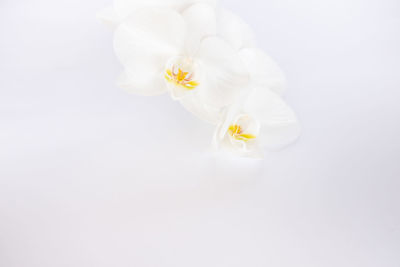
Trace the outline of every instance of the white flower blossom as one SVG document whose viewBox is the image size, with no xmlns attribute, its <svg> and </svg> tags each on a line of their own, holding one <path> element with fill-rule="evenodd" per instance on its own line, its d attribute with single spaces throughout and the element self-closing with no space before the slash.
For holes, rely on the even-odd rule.
<svg viewBox="0 0 400 267">
<path fill-rule="evenodd" d="M 183 105 L 192 112 L 199 107 L 203 108 L 202 118 L 215 123 L 220 109 L 231 104 L 239 93 L 247 88 L 249 77 L 248 71 L 243 63 L 237 50 L 222 37 L 217 36 L 217 20 L 215 10 L 210 4 L 200 3 L 191 6 L 180 13 L 170 8 L 154 8 L 138 9 L 122 22 L 118 26 L 115 32 L 114 41 L 115 52 L 126 69 L 119 79 L 118 84 L 129 91 L 138 94 L 151 96 L 169 91 L 173 99 L 182 101 Z"/>
<path fill-rule="evenodd" d="M 275 62 L 264 53 L 257 49 L 243 49 L 241 52 L 242 58 L 251 73 L 251 90 L 249 94 L 240 96 L 236 103 L 227 109 L 224 118 L 218 126 L 214 138 L 214 145 L 219 148 L 232 152 L 241 156 L 247 157 L 262 158 L 264 148 L 275 149 L 283 147 L 295 141 L 300 136 L 301 128 L 298 120 L 292 109 L 282 100 L 281 95 L 285 91 L 286 84 L 284 76 L 282 72 Z"/>
</svg>

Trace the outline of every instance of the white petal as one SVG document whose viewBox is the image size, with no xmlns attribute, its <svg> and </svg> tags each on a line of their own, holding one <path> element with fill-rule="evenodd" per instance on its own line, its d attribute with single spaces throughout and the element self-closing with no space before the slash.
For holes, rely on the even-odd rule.
<svg viewBox="0 0 400 267">
<path fill-rule="evenodd" d="M 198 97 L 196 92 L 193 92 L 188 94 L 183 98 L 180 101 L 184 108 L 200 119 L 208 123 L 213 124 L 215 125 L 219 123 L 221 119 L 221 110 L 216 108 L 210 107 L 199 101 L 199 97 Z"/>
<path fill-rule="evenodd" d="M 204 2 L 216 5 L 216 0 L 115 0 L 114 5 L 115 9 L 119 16 L 124 18 L 130 15 L 134 12 L 139 8 L 146 7 L 159 7 L 172 8 L 178 10 L 176 11 L 181 11 L 193 4 L 200 2 Z"/>
<path fill-rule="evenodd" d="M 233 124 L 235 125 L 239 125 L 242 129 L 243 133 L 248 134 L 255 135 L 253 136 L 258 136 L 260 132 L 260 124 L 256 119 L 252 117 L 247 114 L 240 114 L 236 119 Z"/>
<path fill-rule="evenodd" d="M 131 93 L 140 95 L 149 96 L 159 95 L 166 92 L 167 90 L 165 83 L 163 79 L 163 73 L 155 71 L 148 70 L 144 70 L 140 73 L 130 70 L 125 70 L 118 79 L 117 84 L 118 86 Z"/>
<path fill-rule="evenodd" d="M 198 59 L 201 65 L 204 81 L 201 81 L 202 85 L 202 90 L 199 90 L 201 101 L 208 105 L 216 108 L 220 108 L 232 104 L 242 90 L 246 90 L 249 82 L 249 75 L 244 65 L 236 51 L 227 43 L 219 37 L 210 37 L 203 40 L 201 44 L 200 50 L 198 55 Z"/>
<path fill-rule="evenodd" d="M 201 40 L 206 37 L 216 35 L 217 29 L 217 21 L 215 12 L 215 8 L 211 5 L 204 3 L 199 3 L 191 6 L 182 13 L 183 18 L 184 17 L 187 24 L 187 30 L 186 53 L 191 55 L 197 52 L 199 48 Z"/>
<path fill-rule="evenodd" d="M 179 100 L 183 98 L 188 94 L 191 93 L 186 90 L 186 89 L 182 87 L 177 86 L 172 88 L 168 88 L 169 91 L 173 100 Z"/>
<path fill-rule="evenodd" d="M 261 129 L 260 138 L 263 145 L 273 148 L 278 148 L 290 144 L 298 138 L 301 132 L 301 128 L 297 117 L 291 108 L 283 101 L 279 95 L 266 88 L 260 88 L 255 89 L 254 93 L 249 97 L 244 108 L 249 113 L 256 117 L 261 123 Z"/>
<path fill-rule="evenodd" d="M 116 30 L 114 40 L 114 46 L 116 54 L 123 65 L 132 70 L 137 70 L 145 66 L 145 68 L 164 68 L 169 58 L 179 53 L 183 47 L 186 29 L 184 20 L 180 14 L 170 9 L 159 9 L 154 8 L 150 9 L 143 9 L 139 10 L 123 22 Z"/>
<path fill-rule="evenodd" d="M 96 16 L 101 22 L 110 27 L 113 29 L 115 29 L 121 22 L 121 20 L 116 13 L 113 6 L 108 6 L 110 7 L 105 8 L 99 12 L 98 12 Z"/>
<path fill-rule="evenodd" d="M 261 50 L 256 48 L 249 48 L 240 50 L 240 55 L 242 60 L 248 68 L 252 82 L 256 86 L 265 86 L 278 93 L 281 94 L 286 90 L 286 81 L 285 76 L 280 68 L 273 59 L 272 59 L 265 53 Z"/>
<path fill-rule="evenodd" d="M 225 9 L 221 9 L 220 12 L 218 22 L 218 35 L 224 39 L 237 50 L 244 48 L 255 47 L 257 44 L 254 33 L 251 27 L 239 17 L 230 11 Z"/>
<path fill-rule="evenodd" d="M 243 149 L 239 146 L 232 146 L 230 141 L 228 139 L 224 139 L 221 143 L 219 148 L 217 149 L 220 149 L 224 151 L 240 157 L 251 158 L 256 159 L 260 159 L 264 158 L 264 153 L 261 147 L 258 143 L 254 143 L 246 149 Z"/>
<path fill-rule="evenodd" d="M 114 2 L 114 6 L 117 13 L 120 17 L 125 18 L 131 15 L 139 9 L 147 7 L 165 8 L 174 8 L 174 2 L 180 2 L 177 0 L 178 1 L 160 0 L 115 0 Z"/>
<path fill-rule="evenodd" d="M 262 136 L 259 136 L 263 146 L 272 149 L 279 149 L 289 145 L 296 141 L 299 137 L 301 133 L 301 127 L 298 121 L 292 121 L 294 122 L 278 125 L 263 125 L 262 131 Z"/>
</svg>

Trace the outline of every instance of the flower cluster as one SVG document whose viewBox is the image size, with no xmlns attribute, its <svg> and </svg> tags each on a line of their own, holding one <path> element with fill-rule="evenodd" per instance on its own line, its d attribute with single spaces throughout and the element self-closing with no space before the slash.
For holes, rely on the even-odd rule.
<svg viewBox="0 0 400 267">
<path fill-rule="evenodd" d="M 284 146 L 294 141 L 300 135 L 300 127 L 295 114 L 285 103 L 281 97 L 286 87 L 284 75 L 275 62 L 258 47 L 251 28 L 237 16 L 231 12 L 217 5 L 217 0 L 115 0 L 113 5 L 100 13 L 99 18 L 114 28 L 114 47 L 117 56 L 124 67 L 124 71 L 118 79 L 119 86 L 133 93 L 149 96 L 169 93 L 173 99 L 178 101 L 189 111 L 199 118 L 217 126 L 213 143 L 217 148 L 233 152 L 241 156 L 250 157 L 262 157 L 264 149 Z"/>
</svg>

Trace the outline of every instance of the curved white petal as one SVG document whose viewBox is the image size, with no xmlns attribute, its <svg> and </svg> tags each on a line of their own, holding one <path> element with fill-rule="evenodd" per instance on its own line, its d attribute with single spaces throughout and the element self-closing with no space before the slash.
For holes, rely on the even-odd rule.
<svg viewBox="0 0 400 267">
<path fill-rule="evenodd" d="M 201 65 L 203 78 L 201 91 L 199 89 L 199 96 L 204 103 L 215 108 L 221 108 L 229 105 L 233 103 L 242 90 L 246 90 L 249 82 L 249 75 L 244 65 L 236 51 L 227 43 L 223 39 L 216 37 L 209 37 L 202 41 L 197 58 Z"/>
<path fill-rule="evenodd" d="M 181 52 L 184 43 L 186 28 L 184 20 L 180 14 L 170 9 L 159 9 L 154 8 L 150 9 L 143 9 L 139 10 L 123 22 L 116 30 L 114 38 L 114 48 L 117 55 L 122 64 L 132 70 L 137 70 L 143 67 L 148 68 L 164 68 L 169 58 Z"/>
<path fill-rule="evenodd" d="M 96 16 L 101 22 L 110 27 L 113 29 L 114 29 L 119 25 L 121 21 L 117 14 L 116 13 L 113 6 L 109 6 L 98 12 Z"/>
<path fill-rule="evenodd" d="M 262 132 L 260 138 L 262 145 L 270 149 L 279 149 L 283 147 L 287 146 L 291 144 L 297 140 L 301 134 L 301 127 L 298 121 L 292 121 L 294 122 L 283 124 L 273 124 L 263 125 Z"/>
<path fill-rule="evenodd" d="M 188 94 L 183 98 L 180 101 L 183 107 L 194 115 L 198 118 L 208 123 L 215 125 L 219 123 L 222 117 L 221 110 L 219 109 L 208 106 L 203 103 L 198 100 L 200 99 L 196 96 L 196 92 L 192 94 Z"/>
<path fill-rule="evenodd" d="M 163 75 L 162 71 L 152 70 L 143 69 L 139 72 L 127 69 L 120 75 L 117 81 L 117 85 L 127 91 L 127 92 L 145 96 L 152 96 L 159 95 L 166 92 L 167 90 L 165 83 L 163 79 Z"/>
<path fill-rule="evenodd" d="M 218 35 L 227 41 L 234 49 L 238 50 L 244 48 L 254 47 L 258 45 L 253 31 L 251 27 L 238 16 L 232 12 L 226 9 L 220 9 L 218 20 Z"/>
<path fill-rule="evenodd" d="M 279 94 L 282 94 L 286 89 L 286 81 L 285 76 L 283 72 L 274 60 L 261 50 L 256 48 L 246 48 L 240 50 L 239 55 L 249 71 L 252 83 L 256 86 L 265 86 L 269 88 Z"/>
<path fill-rule="evenodd" d="M 215 10 L 213 6 L 206 3 L 198 3 L 191 6 L 185 10 L 182 14 L 187 24 L 187 38 L 185 48 L 187 54 L 191 55 L 197 52 L 199 48 L 201 40 L 206 37 L 216 35 L 217 29 L 217 22 Z"/>
<path fill-rule="evenodd" d="M 180 12 L 187 8 L 191 5 L 200 2 L 204 2 L 209 3 L 215 5 L 217 0 L 115 0 L 114 5 L 117 14 L 122 18 L 126 18 L 134 12 L 139 8 L 148 7 L 155 7 L 160 8 L 158 7 L 172 8 Z"/>
<path fill-rule="evenodd" d="M 254 93 L 250 95 L 245 105 L 244 110 L 257 118 L 261 124 L 261 129 L 260 138 L 263 145 L 272 148 L 278 148 L 289 144 L 295 141 L 300 136 L 301 128 L 297 117 L 293 111 L 282 99 L 279 95 L 266 88 L 259 87 L 255 89 Z"/>
</svg>

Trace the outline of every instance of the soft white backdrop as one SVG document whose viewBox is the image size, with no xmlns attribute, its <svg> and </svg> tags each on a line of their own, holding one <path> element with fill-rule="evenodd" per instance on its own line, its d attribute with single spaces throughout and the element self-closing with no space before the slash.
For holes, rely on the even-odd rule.
<svg viewBox="0 0 400 267">
<path fill-rule="evenodd" d="M 107 4 L 108 0 L 0 0 L 0 267 L 100 267 L 104 266 L 133 267 L 396 267 L 400 266 L 400 6 L 399 0 L 224 0 L 223 4 L 241 15 L 254 27 L 263 48 L 277 60 L 287 74 L 290 86 L 286 99 L 298 113 L 304 128 L 303 135 L 297 144 L 283 151 L 268 154 L 264 161 L 213 158 L 208 150 L 213 128 L 195 119 L 167 96 L 148 98 L 129 95 L 117 88 L 114 82 L 121 69 L 112 52 L 112 34 L 95 20 L 95 12 Z"/>
</svg>

